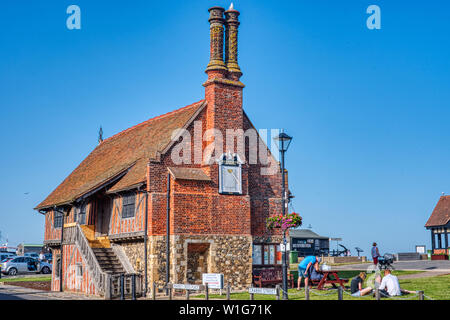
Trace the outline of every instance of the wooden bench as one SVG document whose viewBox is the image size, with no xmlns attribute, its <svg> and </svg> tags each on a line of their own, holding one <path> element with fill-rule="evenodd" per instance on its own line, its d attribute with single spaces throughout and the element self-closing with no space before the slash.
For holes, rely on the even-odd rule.
<svg viewBox="0 0 450 320">
<path fill-rule="evenodd" d="M 262 269 L 254 273 L 253 278 L 253 282 L 255 286 L 263 287 L 265 285 L 272 285 L 281 284 L 282 282 L 282 269 L 278 268 L 269 268 L 267 269 Z M 290 284 L 291 288 L 295 287 L 294 286 L 293 274 L 288 274 L 288 285 Z"/>
</svg>

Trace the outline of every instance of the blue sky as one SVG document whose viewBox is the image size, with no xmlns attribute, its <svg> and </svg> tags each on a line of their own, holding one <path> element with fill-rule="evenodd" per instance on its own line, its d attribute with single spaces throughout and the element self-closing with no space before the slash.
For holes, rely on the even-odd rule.
<svg viewBox="0 0 450 320">
<path fill-rule="evenodd" d="M 239 39 L 239 63 L 244 75 L 244 108 L 257 128 L 284 128 L 294 139 L 287 155 L 290 185 L 295 196 L 294 209 L 304 217 L 304 225 L 325 236 L 344 238 L 343 244 L 352 250 L 359 245 L 368 255 L 371 242 L 378 241 L 381 252 L 412 251 L 417 243 L 430 246 L 429 234 L 423 226 L 442 192 L 450 193 L 449 148 L 450 55 L 448 14 L 450 6 L 446 1 L 279 1 L 234 1 L 235 8 L 242 12 Z M 0 3 L 0 105 L 2 112 L 0 126 L 2 156 L 0 232 L 12 243 L 43 241 L 43 217 L 32 209 L 52 191 L 96 146 L 98 129 L 102 124 L 105 138 L 152 117 L 202 99 L 204 95 L 205 68 L 209 59 L 209 30 L 207 9 L 213 5 L 229 6 L 229 1 L 112 1 L 94 0 L 23 1 L 5 0 Z M 75 3 L 81 7 L 82 30 L 66 29 L 66 7 Z M 381 7 L 381 30 L 368 30 L 366 8 L 373 3 Z"/>
</svg>

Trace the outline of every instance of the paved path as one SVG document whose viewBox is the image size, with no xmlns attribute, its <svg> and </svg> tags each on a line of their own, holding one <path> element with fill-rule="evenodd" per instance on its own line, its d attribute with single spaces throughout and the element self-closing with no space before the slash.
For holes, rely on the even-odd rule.
<svg viewBox="0 0 450 320">
<path fill-rule="evenodd" d="M 27 288 L 17 286 L 5 285 L 0 285 L 0 300 L 85 300 L 100 299 L 102 298 L 92 296 L 88 296 L 80 294 L 65 292 L 61 293 L 59 292 L 55 292 L 45 291 Z"/>
</svg>

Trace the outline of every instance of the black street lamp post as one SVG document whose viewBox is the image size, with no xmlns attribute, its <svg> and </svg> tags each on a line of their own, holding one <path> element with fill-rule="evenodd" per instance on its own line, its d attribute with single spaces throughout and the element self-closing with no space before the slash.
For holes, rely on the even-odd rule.
<svg viewBox="0 0 450 320">
<path fill-rule="evenodd" d="M 282 186 L 282 213 L 284 217 L 286 214 L 286 204 L 287 204 L 286 200 L 285 175 L 285 154 L 289 147 L 291 140 L 292 142 L 292 137 L 291 137 L 283 132 L 281 132 L 278 136 L 273 139 L 277 141 L 278 147 L 280 151 L 281 157 Z M 284 230 L 283 235 L 283 241 L 284 249 L 282 255 L 282 272 L 283 280 L 282 284 L 283 296 L 282 294 L 283 300 L 288 300 L 288 291 L 287 274 L 288 268 L 287 270 L 288 265 L 287 256 L 287 249 L 286 230 Z"/>
</svg>

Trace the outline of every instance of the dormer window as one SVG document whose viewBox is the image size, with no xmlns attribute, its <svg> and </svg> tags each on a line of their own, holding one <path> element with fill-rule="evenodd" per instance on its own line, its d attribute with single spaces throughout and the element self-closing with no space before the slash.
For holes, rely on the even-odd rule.
<svg viewBox="0 0 450 320">
<path fill-rule="evenodd" d="M 135 201 L 136 195 L 133 191 L 128 193 L 124 194 L 122 198 L 122 218 L 129 218 L 134 217 L 135 213 Z"/>
</svg>

